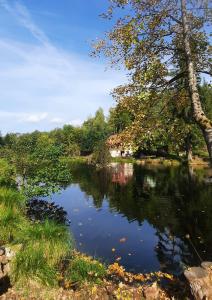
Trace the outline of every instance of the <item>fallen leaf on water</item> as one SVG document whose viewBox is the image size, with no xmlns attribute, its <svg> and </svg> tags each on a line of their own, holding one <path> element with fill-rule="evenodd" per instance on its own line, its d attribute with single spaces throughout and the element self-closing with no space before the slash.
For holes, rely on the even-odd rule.
<svg viewBox="0 0 212 300">
<path fill-rule="evenodd" d="M 167 279 L 173 280 L 173 275 L 172 275 L 165 273 L 164 272 L 164 277 L 169 278 Z"/>
<path fill-rule="evenodd" d="M 133 254 L 129 253 L 128 252 L 128 256 L 131 256 Z"/>
<path fill-rule="evenodd" d="M 80 222 L 79 221 L 78 226 L 82 226 L 83 224 L 84 223 Z"/>
<path fill-rule="evenodd" d="M 114 248 L 112 248 L 111 251 L 114 252 L 117 250 Z"/>
<path fill-rule="evenodd" d="M 126 242 L 127 238 L 124 237 L 120 239 L 119 242 L 122 243 Z"/>
<path fill-rule="evenodd" d="M 120 261 L 122 258 L 121 257 L 117 257 L 116 260 L 116 261 Z"/>
</svg>

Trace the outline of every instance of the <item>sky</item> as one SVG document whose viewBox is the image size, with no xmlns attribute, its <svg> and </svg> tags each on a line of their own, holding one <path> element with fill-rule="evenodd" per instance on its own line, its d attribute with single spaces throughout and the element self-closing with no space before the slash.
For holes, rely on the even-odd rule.
<svg viewBox="0 0 212 300">
<path fill-rule="evenodd" d="M 105 59 L 96 59 L 90 56 L 92 41 L 100 37 L 110 28 L 111 24 L 98 16 L 107 9 L 108 0 L 0 0 L 0 130 L 4 135 L 8 132 L 30 132 L 34 130 L 50 130 L 56 127 L 61 127 L 66 124 L 80 125 L 88 117 L 94 114 L 99 107 L 103 108 L 106 114 L 114 102 L 110 94 L 111 90 L 125 80 L 124 71 L 111 69 Z"/>
</svg>

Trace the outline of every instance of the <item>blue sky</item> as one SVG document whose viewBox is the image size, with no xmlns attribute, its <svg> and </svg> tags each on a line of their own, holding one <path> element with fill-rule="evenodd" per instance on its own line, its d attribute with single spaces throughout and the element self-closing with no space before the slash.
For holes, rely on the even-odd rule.
<svg viewBox="0 0 212 300">
<path fill-rule="evenodd" d="M 3 134 L 7 132 L 29 132 L 35 130 L 47 130 L 67 124 L 80 125 L 88 116 L 93 114 L 101 106 L 106 113 L 114 103 L 110 93 L 113 88 L 123 82 L 125 77 L 124 72 L 110 69 L 106 61 L 95 59 L 89 56 L 91 41 L 102 36 L 104 32 L 110 28 L 110 24 L 98 16 L 107 9 L 108 0 L 4 0 L 0 0 L 0 105 L 0 129 Z"/>
</svg>

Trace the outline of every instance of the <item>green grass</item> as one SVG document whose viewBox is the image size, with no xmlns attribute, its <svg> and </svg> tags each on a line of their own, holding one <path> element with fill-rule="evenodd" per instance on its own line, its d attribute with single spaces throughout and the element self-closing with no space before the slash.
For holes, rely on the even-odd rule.
<svg viewBox="0 0 212 300">
<path fill-rule="evenodd" d="M 38 247 L 32 243 L 24 247 L 23 246 L 16 255 L 12 265 L 11 275 L 12 283 L 20 282 L 24 283 L 23 284 L 29 280 L 37 280 L 47 285 L 55 285 L 57 281 L 57 272 L 56 268 L 48 263 L 44 254 L 44 249 L 45 245 Z"/>
<path fill-rule="evenodd" d="M 13 262 L 12 269 L 12 276 L 13 282 L 27 282 L 28 278 L 38 280 L 47 285 L 55 285 L 57 282 L 58 270 L 61 260 L 70 255 L 73 245 L 72 239 L 68 229 L 65 225 L 58 224 L 53 221 L 47 220 L 43 223 L 28 223 L 22 231 L 16 242 L 22 244 L 21 250 L 17 254 Z"/>
<path fill-rule="evenodd" d="M 101 280 L 105 277 L 106 273 L 106 269 L 105 265 L 89 257 L 81 255 L 74 255 L 71 260 L 69 268 L 66 276 L 68 280 L 70 280 L 73 282 L 77 281 L 77 282 L 81 283 L 85 282 L 100 283 Z"/>
<path fill-rule="evenodd" d="M 7 160 L 2 158 L 0 160 L 0 185 L 11 186 L 11 187 L 15 186 L 15 169 L 13 165 L 9 164 Z"/>
<path fill-rule="evenodd" d="M 19 245 L 19 247 L 12 263 L 11 277 L 14 283 L 18 281 L 25 283 L 29 278 L 34 279 L 38 279 L 45 284 L 52 285 L 56 283 L 57 281 L 58 268 L 60 261 L 70 254 L 70 252 L 73 247 L 73 241 L 66 225 L 62 225 L 50 220 L 46 220 L 44 223 L 32 222 L 25 217 L 25 200 L 17 191 L 5 188 L 0 188 L 0 236 L 1 244 L 7 244 L 11 249 L 15 245 Z"/>
<path fill-rule="evenodd" d="M 24 287 L 30 279 L 49 286 L 57 286 L 60 274 L 62 262 L 70 258 L 70 262 L 65 272 L 66 279 L 71 282 L 76 281 L 81 283 L 85 282 L 100 283 L 106 274 L 106 267 L 98 261 L 93 260 L 89 257 L 77 254 L 73 250 L 73 240 L 68 227 L 65 225 L 59 224 L 51 220 L 46 220 L 43 222 L 32 222 L 28 220 L 25 214 L 25 203 L 24 199 L 18 192 L 11 189 L 0 188 L 0 240 L 16 253 L 11 263 L 11 283 Z"/>
<path fill-rule="evenodd" d="M 71 164 L 75 163 L 77 164 L 82 163 L 86 163 L 89 159 L 89 157 L 87 156 L 83 156 L 69 157 L 65 157 L 65 156 L 61 158 L 61 162 Z"/>
<path fill-rule="evenodd" d="M 114 157 L 116 158 L 112 158 L 112 162 L 123 163 L 135 163 L 136 161 L 136 159 L 132 157 L 125 157 L 127 158 L 121 157 Z"/>
<path fill-rule="evenodd" d="M 35 248 L 41 247 L 43 250 L 43 255 L 48 263 L 53 266 L 59 263 L 61 258 L 66 256 L 73 248 L 73 240 L 69 232 L 68 228 L 64 225 L 58 224 L 53 221 L 47 220 L 43 223 L 35 223 L 31 224 L 24 229 L 22 233 L 22 241 L 26 244 L 33 244 Z M 43 244 L 46 247 L 42 247 Z"/>
<path fill-rule="evenodd" d="M 23 209 L 25 204 L 25 200 L 23 196 L 18 192 L 16 190 L 5 188 L 7 187 L 4 187 L 0 188 L 0 205 L 4 205 L 5 207 L 12 208 Z"/>
</svg>

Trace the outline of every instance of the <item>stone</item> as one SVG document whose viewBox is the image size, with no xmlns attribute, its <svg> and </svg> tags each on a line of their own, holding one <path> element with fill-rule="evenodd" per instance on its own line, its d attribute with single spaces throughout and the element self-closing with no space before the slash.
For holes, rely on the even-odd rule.
<svg viewBox="0 0 212 300">
<path fill-rule="evenodd" d="M 8 259 L 7 259 L 6 255 L 2 255 L 1 257 L 0 255 L 0 264 L 4 265 L 8 263 Z"/>
<path fill-rule="evenodd" d="M 203 262 L 200 267 L 196 267 L 188 268 L 184 273 L 185 276 L 189 282 L 192 294 L 196 300 L 207 300 L 212 299 L 212 262 Z"/>
<path fill-rule="evenodd" d="M 152 285 L 148 286 L 143 289 L 143 294 L 145 298 L 146 299 L 150 300 L 154 300 L 159 299 L 160 292 L 160 288 L 158 287 L 157 282 L 154 282 Z"/>
<path fill-rule="evenodd" d="M 5 255 L 5 248 L 1 247 L 0 248 L 0 256 Z"/>
</svg>

